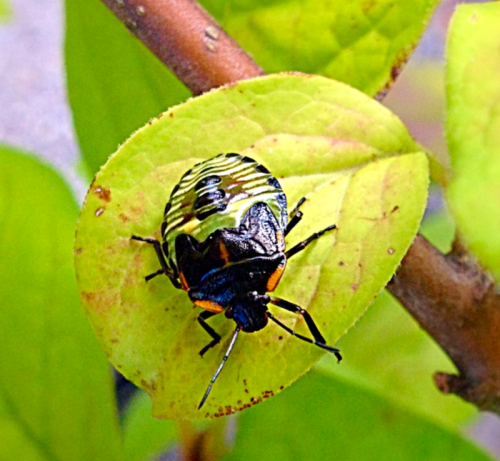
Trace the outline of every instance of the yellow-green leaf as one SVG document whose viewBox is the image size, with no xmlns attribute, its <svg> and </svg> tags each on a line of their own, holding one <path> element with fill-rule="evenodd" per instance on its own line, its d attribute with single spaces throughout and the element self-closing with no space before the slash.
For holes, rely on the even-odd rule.
<svg viewBox="0 0 500 461">
<path fill-rule="evenodd" d="M 447 135 L 453 170 L 453 179 L 449 186 L 447 197 L 459 230 L 472 251 L 479 257 L 480 261 L 500 279 L 500 87 L 499 83 L 500 65 L 500 3 L 492 2 L 487 4 L 460 5 L 453 18 L 448 41 L 447 84 Z"/>
<path fill-rule="evenodd" d="M 202 4 L 220 21 L 222 25 L 256 60 L 267 72 L 272 73 L 292 70 L 324 75 L 345 82 L 370 95 L 374 95 L 392 83 L 417 44 L 439 0 L 351 0 L 347 1 L 325 0 L 282 0 L 278 1 L 260 0 L 225 0 L 201 0 Z"/>
<path fill-rule="evenodd" d="M 263 163 L 279 179 L 288 198 L 290 210 L 304 194 L 308 199 L 303 207 L 304 219 L 290 235 L 287 244 L 292 245 L 335 222 L 339 228 L 290 260 L 277 294 L 308 309 L 331 345 L 353 324 L 395 271 L 417 231 L 427 198 L 428 162 L 399 120 L 389 111 L 365 95 L 345 85 L 325 78 L 300 75 L 274 75 L 216 90 L 175 107 L 134 134 L 108 162 L 93 181 L 81 214 L 75 247 L 75 257 L 81 298 L 99 339 L 113 364 L 127 377 L 145 389 L 153 399 L 155 416 L 166 418 L 202 418 L 231 413 L 250 406 L 280 391 L 307 371 L 324 352 L 285 333 L 274 324 L 255 334 L 242 334 L 204 409 L 197 411 L 198 404 L 227 347 L 234 324 L 220 315 L 210 322 L 223 337 L 222 343 L 200 359 L 198 352 L 210 339 L 195 321 L 201 310 L 193 308 L 185 292 L 174 289 L 167 279 L 157 278 L 146 284 L 143 277 L 158 270 L 158 259 L 150 246 L 129 240 L 132 234 L 159 238 L 164 207 L 176 182 L 194 163 L 222 152 L 239 152 Z M 304 334 L 309 334 L 302 320 L 271 307 L 284 323 Z"/>
</svg>

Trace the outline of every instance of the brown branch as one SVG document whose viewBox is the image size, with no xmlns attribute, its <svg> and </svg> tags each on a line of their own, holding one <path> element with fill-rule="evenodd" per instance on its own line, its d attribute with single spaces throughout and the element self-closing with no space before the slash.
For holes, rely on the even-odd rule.
<svg viewBox="0 0 500 461">
<path fill-rule="evenodd" d="M 481 409 L 500 413 L 500 296 L 491 280 L 477 263 L 457 244 L 451 253 L 444 255 L 439 252 L 422 237 L 418 235 L 388 288 L 428 333 L 432 336 L 451 358 L 459 371 L 459 376 L 437 373 L 435 377 L 436 385 L 445 393 L 453 393 L 476 405 Z"/>
<path fill-rule="evenodd" d="M 457 366 L 459 377 L 438 372 L 435 377 L 436 384 L 444 393 L 454 393 L 484 410 L 489 410 L 500 414 L 500 297 L 491 281 L 481 268 L 457 246 L 451 254 L 445 256 L 432 247 L 422 236 L 417 236 L 388 288 L 429 334 L 440 344 Z M 102 0 L 195 94 L 239 80 L 263 75 L 262 70 L 214 21 L 198 4 L 191 0 Z"/>
<path fill-rule="evenodd" d="M 128 28 L 167 66 L 171 69 L 184 84 L 196 95 L 225 84 L 262 75 L 263 71 L 237 43 L 223 31 L 219 24 L 194 0 L 102 0 Z"/>
</svg>

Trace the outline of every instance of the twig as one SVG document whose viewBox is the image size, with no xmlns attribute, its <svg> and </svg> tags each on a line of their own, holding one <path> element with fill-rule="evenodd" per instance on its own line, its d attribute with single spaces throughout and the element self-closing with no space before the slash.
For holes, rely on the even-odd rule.
<svg viewBox="0 0 500 461">
<path fill-rule="evenodd" d="M 167 66 L 171 69 L 184 84 L 196 95 L 228 83 L 263 75 L 263 71 L 237 43 L 223 31 L 219 24 L 194 0 L 102 0 L 128 28 Z"/>
<path fill-rule="evenodd" d="M 459 377 L 438 372 L 434 377 L 437 385 L 444 393 L 455 393 L 483 410 L 488 410 L 500 414 L 500 297 L 492 282 L 482 269 L 457 245 L 449 255 L 443 255 L 419 235 L 415 240 L 388 288 L 429 334 L 440 344 L 457 366 Z M 262 70 L 220 27 L 198 4 L 191 0 L 102 0 L 195 94 L 239 80 L 263 75 Z"/>
<path fill-rule="evenodd" d="M 443 393 L 453 393 L 474 404 L 481 409 L 500 413 L 500 296 L 491 280 L 477 263 L 459 245 L 455 244 L 452 252 L 445 256 L 439 252 L 419 234 L 404 259 L 397 273 L 388 287 L 394 295 L 446 352 L 454 362 L 459 372 L 459 376 L 436 372 L 435 379 L 436 384 Z"/>
</svg>

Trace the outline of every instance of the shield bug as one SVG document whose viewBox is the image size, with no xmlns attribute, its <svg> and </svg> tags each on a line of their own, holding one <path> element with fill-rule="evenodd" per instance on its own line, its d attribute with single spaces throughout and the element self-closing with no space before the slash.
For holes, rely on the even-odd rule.
<svg viewBox="0 0 500 461">
<path fill-rule="evenodd" d="M 341 358 L 339 350 L 328 345 L 309 313 L 294 303 L 266 294 L 274 291 L 280 280 L 288 260 L 324 234 L 336 228 L 333 224 L 289 249 L 285 250 L 285 238 L 304 216 L 299 208 L 305 202 L 303 197 L 288 217 L 286 197 L 277 179 L 263 166 L 251 158 L 234 153 L 219 155 L 196 165 L 185 173 L 173 190 L 164 212 L 164 220 L 161 227 L 162 242 L 134 235 L 132 239 L 154 245 L 161 267 L 158 271 L 146 277 L 146 282 L 160 274 L 165 274 L 176 288 L 186 291 L 191 301 L 203 309 L 198 318 L 199 323 L 212 339 L 200 352 L 201 356 L 220 342 L 221 337 L 206 321 L 213 316 L 224 311 L 226 317 L 235 321 L 236 327 L 227 350 L 198 407 L 203 406 L 232 349 L 240 331 L 251 333 L 263 329 L 270 319 L 293 336 L 334 353 L 340 362 Z M 303 317 L 313 339 L 298 334 L 278 320 L 268 309 L 269 303 Z"/>
</svg>

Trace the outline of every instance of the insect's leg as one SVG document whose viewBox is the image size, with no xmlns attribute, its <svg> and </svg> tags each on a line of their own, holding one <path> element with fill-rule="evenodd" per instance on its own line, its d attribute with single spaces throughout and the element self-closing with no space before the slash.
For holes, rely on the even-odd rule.
<svg viewBox="0 0 500 461">
<path fill-rule="evenodd" d="M 158 271 L 145 277 L 146 281 L 148 281 L 160 274 L 166 274 L 172 282 L 176 288 L 180 288 L 180 285 L 174 273 L 167 263 L 164 256 L 161 245 L 159 241 L 151 238 L 144 238 L 136 235 L 132 235 L 131 238 L 135 240 L 148 243 L 153 245 L 157 254 L 161 267 L 162 268 Z"/>
<path fill-rule="evenodd" d="M 209 349 L 217 345 L 221 341 L 221 336 L 206 323 L 206 320 L 217 314 L 215 312 L 207 311 L 203 311 L 198 317 L 197 319 L 199 323 L 206 332 L 212 337 L 212 341 L 203 348 L 199 353 L 202 357 Z"/>
<path fill-rule="evenodd" d="M 332 225 L 314 234 L 313 233 L 310 237 L 294 246 L 289 250 L 284 253 L 287 259 L 291 257 L 299 252 L 303 250 L 311 243 L 315 240 L 319 238 L 327 232 L 336 229 L 336 225 Z"/>
<path fill-rule="evenodd" d="M 297 204 L 290 214 L 289 219 L 289 221 L 284 233 L 285 236 L 289 234 L 292 229 L 300 222 L 303 216 L 303 214 L 299 209 L 301 205 L 306 201 L 305 197 L 302 197 Z"/>
<path fill-rule="evenodd" d="M 216 372 L 212 378 L 210 383 L 197 409 L 201 409 L 208 397 L 211 391 L 213 385 L 220 373 L 224 365 L 227 360 L 237 338 L 241 327 L 237 326 L 235 330 L 229 346 Z"/>
<path fill-rule="evenodd" d="M 314 338 L 314 340 L 311 339 L 298 334 L 278 320 L 269 312 L 267 314 L 274 322 L 294 336 L 298 337 L 298 338 L 334 353 L 339 362 L 342 358 L 338 349 L 327 345 L 325 340 L 315 323 L 310 314 L 299 306 L 285 300 L 271 296 L 270 302 L 278 307 L 279 307 L 291 312 L 302 315 L 307 325 L 309 330 Z"/>
<path fill-rule="evenodd" d="M 165 273 L 163 269 L 160 269 L 154 273 L 151 274 L 145 277 L 146 282 L 152 279 L 158 275 Z"/>
</svg>

